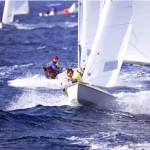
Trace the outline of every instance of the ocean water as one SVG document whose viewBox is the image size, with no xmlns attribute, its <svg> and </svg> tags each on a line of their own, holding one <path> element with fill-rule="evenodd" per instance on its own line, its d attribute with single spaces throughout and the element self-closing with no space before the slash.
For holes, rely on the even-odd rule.
<svg viewBox="0 0 150 150">
<path fill-rule="evenodd" d="M 113 94 L 118 97 L 116 107 L 107 106 L 104 108 L 83 106 L 77 103 L 70 102 L 63 94 L 57 85 L 55 80 L 46 79 L 43 72 L 43 66 L 51 59 L 53 55 L 58 55 L 59 59 L 59 64 L 63 67 L 77 67 L 77 48 L 78 18 L 77 14 L 53 16 L 51 17 L 40 17 L 39 13 L 48 9 L 45 5 L 49 2 L 43 1 L 30 2 L 30 14 L 26 15 L 16 16 L 14 22 L 13 28 L 5 28 L 0 31 L 0 118 L 0 150 L 19 150 L 23 149 L 56 150 L 112 150 L 150 150 L 150 66 L 131 65 L 125 64 L 122 66 L 119 78 L 115 87 L 111 89 Z M 60 8 L 64 8 L 70 6 L 71 2 L 64 1 Z M 0 2 L 0 15 L 2 13 L 4 2 Z"/>
</svg>

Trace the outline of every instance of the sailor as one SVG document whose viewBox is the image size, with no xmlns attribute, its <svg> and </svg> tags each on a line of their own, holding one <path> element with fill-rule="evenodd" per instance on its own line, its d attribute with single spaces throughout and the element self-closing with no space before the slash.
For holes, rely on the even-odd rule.
<svg viewBox="0 0 150 150">
<path fill-rule="evenodd" d="M 57 14 L 57 10 L 58 11 L 56 7 L 54 7 L 54 14 Z"/>
<path fill-rule="evenodd" d="M 84 65 L 82 66 L 81 66 L 79 70 L 75 71 L 73 75 L 73 79 L 74 79 L 79 82 L 80 81 L 82 81 L 82 77 L 85 70 L 85 65 Z"/>
<path fill-rule="evenodd" d="M 55 15 L 57 11 L 57 9 L 55 8 L 51 8 L 51 10 L 49 14 L 51 16 Z"/>
<path fill-rule="evenodd" d="M 41 13 L 38 15 L 43 16 L 49 16 L 50 12 L 50 10 L 48 10 L 42 14 Z"/>
<path fill-rule="evenodd" d="M 57 75 L 58 74 L 61 72 L 60 69 L 58 62 L 58 56 L 54 55 L 56 56 L 53 56 L 52 61 L 47 63 L 44 68 L 45 74 L 47 78 L 51 78 L 54 79 Z"/>
<path fill-rule="evenodd" d="M 61 85 L 64 87 L 71 84 L 76 82 L 76 80 L 72 78 L 73 74 L 74 71 L 71 69 L 67 69 L 67 71 L 66 75 L 62 78 Z"/>
</svg>

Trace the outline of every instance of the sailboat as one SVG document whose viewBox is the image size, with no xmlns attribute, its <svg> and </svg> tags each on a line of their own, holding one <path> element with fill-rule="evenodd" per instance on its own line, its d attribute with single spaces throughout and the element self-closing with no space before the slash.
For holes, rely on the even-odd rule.
<svg viewBox="0 0 150 150">
<path fill-rule="evenodd" d="M 13 23 L 14 17 L 15 15 L 26 14 L 30 13 L 29 12 L 29 8 L 28 1 L 26 0 L 19 1 L 17 0 L 5 0 L 5 4 L 3 14 L 2 22 L 2 26 L 7 26 L 11 25 L 12 21 Z"/>
<path fill-rule="evenodd" d="M 129 42 L 131 31 L 132 23 L 132 1 L 113 1 L 109 0 L 101 1 L 93 1 L 85 0 L 83 1 L 79 1 L 79 11 L 78 9 L 79 17 L 79 29 L 81 25 L 81 28 L 78 35 L 80 46 L 78 57 L 79 55 L 79 65 L 87 65 L 83 77 L 83 83 L 76 83 L 72 85 L 66 87 L 66 91 L 69 99 L 77 99 L 79 103 L 86 105 L 95 105 L 102 106 L 108 104 L 110 104 L 117 98 L 111 94 L 104 89 L 108 87 L 113 87 L 115 84 L 121 68 L 126 50 Z M 80 7 L 82 9 L 80 12 Z"/>
<path fill-rule="evenodd" d="M 76 13 L 78 11 L 78 7 L 76 3 L 74 3 L 70 6 L 69 11 L 69 13 Z"/>
<path fill-rule="evenodd" d="M 52 10 L 48 11 L 47 11 L 43 13 L 41 13 L 43 12 L 39 13 L 40 18 L 42 16 L 47 16 L 45 17 L 49 16 L 60 15 L 64 15 L 68 14 L 77 13 L 78 9 L 78 7 L 76 3 L 73 3 L 69 8 L 65 8 L 61 10 L 58 10 L 56 6 L 59 6 L 63 4 L 59 3 L 52 3 L 54 4 L 49 4 L 45 6 L 51 7 L 49 8 Z"/>
</svg>

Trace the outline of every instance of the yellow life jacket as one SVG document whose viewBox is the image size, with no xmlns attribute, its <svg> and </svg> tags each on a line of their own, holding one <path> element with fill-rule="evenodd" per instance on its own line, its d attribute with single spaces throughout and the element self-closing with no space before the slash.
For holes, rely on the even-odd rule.
<svg viewBox="0 0 150 150">
<path fill-rule="evenodd" d="M 78 81 L 79 78 L 82 78 L 82 76 L 80 72 L 78 71 L 74 72 L 74 73 L 72 78 Z"/>
<path fill-rule="evenodd" d="M 59 68 L 59 66 L 58 62 L 54 65 L 58 68 Z"/>
</svg>

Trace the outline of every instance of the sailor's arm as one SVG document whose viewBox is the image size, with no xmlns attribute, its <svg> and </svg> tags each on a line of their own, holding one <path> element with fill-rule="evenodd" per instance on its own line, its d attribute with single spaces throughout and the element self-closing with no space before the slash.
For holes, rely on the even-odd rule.
<svg viewBox="0 0 150 150">
<path fill-rule="evenodd" d="M 51 67 L 57 72 L 59 72 L 59 68 L 56 67 L 54 63 L 55 62 L 51 62 L 49 65 L 49 67 Z"/>
</svg>

